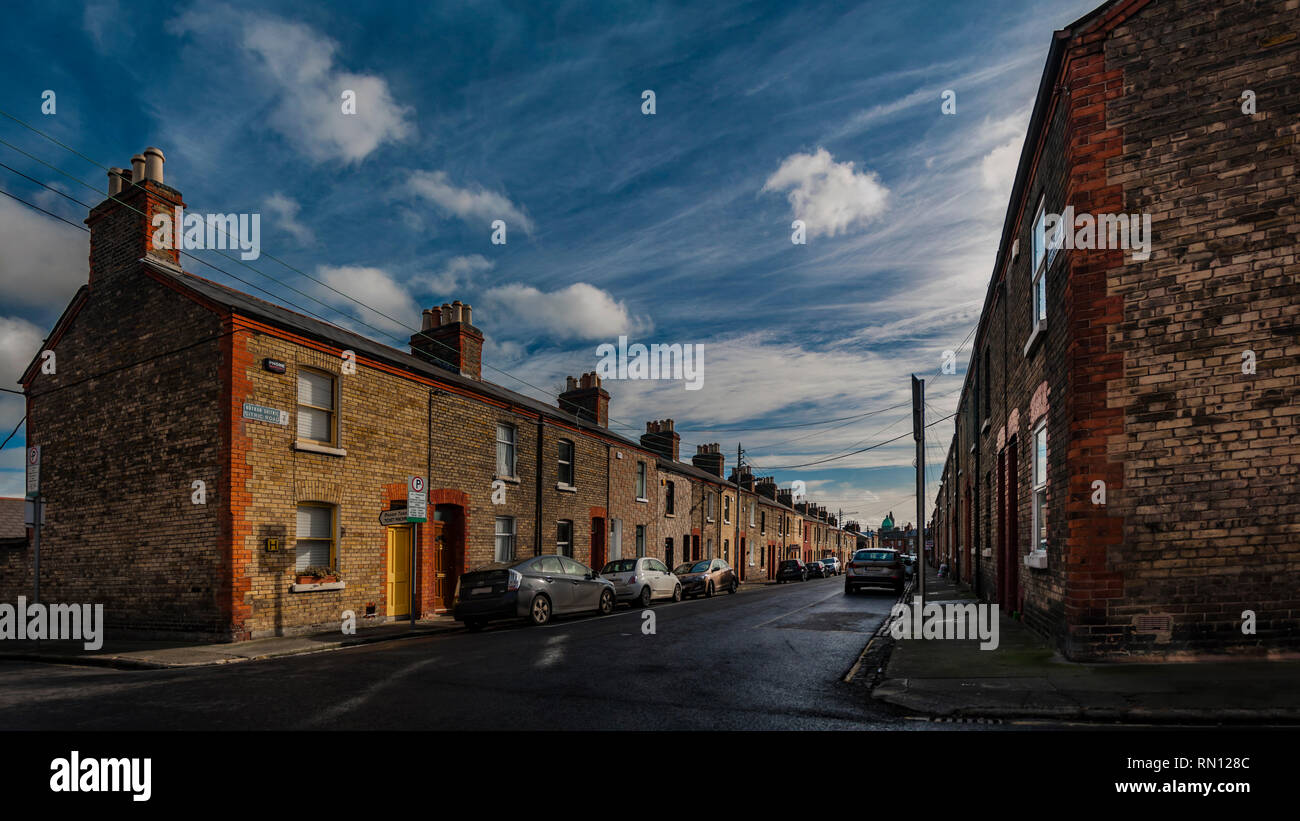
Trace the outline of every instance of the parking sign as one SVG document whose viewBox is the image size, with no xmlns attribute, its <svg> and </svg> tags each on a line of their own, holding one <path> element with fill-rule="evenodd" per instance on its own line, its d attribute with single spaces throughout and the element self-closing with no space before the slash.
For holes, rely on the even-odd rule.
<svg viewBox="0 0 1300 821">
<path fill-rule="evenodd" d="M 427 493 L 423 476 L 409 476 L 408 481 L 408 491 L 406 515 L 406 522 L 427 522 Z"/>
</svg>

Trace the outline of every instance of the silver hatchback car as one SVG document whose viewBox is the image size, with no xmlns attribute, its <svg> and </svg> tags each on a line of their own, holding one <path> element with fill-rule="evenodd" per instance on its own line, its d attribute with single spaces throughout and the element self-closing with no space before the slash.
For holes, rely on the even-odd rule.
<svg viewBox="0 0 1300 821">
<path fill-rule="evenodd" d="M 613 612 L 616 600 L 613 584 L 581 563 L 563 555 L 543 555 L 480 567 L 460 577 L 455 594 L 454 618 L 471 630 L 481 629 L 489 620 L 523 618 L 536 625 L 546 624 L 555 615 L 594 611 L 604 614 Z"/>
<path fill-rule="evenodd" d="M 600 572 L 600 577 L 613 583 L 618 601 L 648 607 L 653 599 L 669 598 L 675 601 L 682 601 L 682 586 L 679 580 L 661 560 L 650 557 L 641 557 L 609 561 Z"/>
</svg>

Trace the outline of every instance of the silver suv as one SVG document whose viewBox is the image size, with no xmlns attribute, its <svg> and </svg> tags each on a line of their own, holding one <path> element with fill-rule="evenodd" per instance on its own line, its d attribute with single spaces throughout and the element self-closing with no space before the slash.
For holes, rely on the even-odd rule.
<svg viewBox="0 0 1300 821">
<path fill-rule="evenodd" d="M 674 602 L 682 600 L 682 584 L 661 560 L 650 557 L 642 557 L 609 561 L 600 572 L 600 577 L 613 583 L 618 601 L 638 604 L 643 607 L 648 607 L 653 599 L 671 598 Z"/>
</svg>

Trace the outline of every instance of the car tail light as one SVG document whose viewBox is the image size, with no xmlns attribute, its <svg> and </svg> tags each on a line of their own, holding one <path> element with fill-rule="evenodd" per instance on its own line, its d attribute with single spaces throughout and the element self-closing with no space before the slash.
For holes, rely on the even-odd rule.
<svg viewBox="0 0 1300 821">
<path fill-rule="evenodd" d="M 508 572 L 508 580 L 507 589 L 510 591 L 516 591 L 520 588 L 522 581 L 522 575 L 511 568 Z"/>
</svg>

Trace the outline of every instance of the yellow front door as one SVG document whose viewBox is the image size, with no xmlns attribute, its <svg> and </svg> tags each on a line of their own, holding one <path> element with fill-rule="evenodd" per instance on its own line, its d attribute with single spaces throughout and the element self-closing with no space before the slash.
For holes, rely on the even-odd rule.
<svg viewBox="0 0 1300 821">
<path fill-rule="evenodd" d="M 412 542 L 412 526 L 388 527 L 387 611 L 389 616 L 409 616 L 411 587 L 410 570 Z"/>
</svg>

